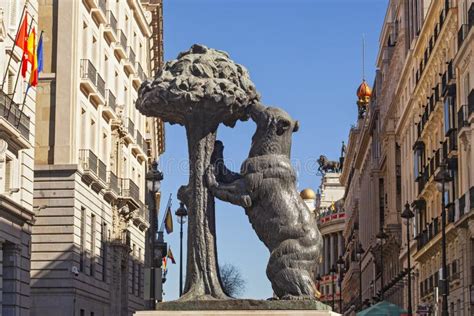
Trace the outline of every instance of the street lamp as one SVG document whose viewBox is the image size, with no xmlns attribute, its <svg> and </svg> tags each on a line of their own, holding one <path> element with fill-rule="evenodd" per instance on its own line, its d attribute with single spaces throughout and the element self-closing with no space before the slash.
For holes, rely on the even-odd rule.
<svg viewBox="0 0 474 316">
<path fill-rule="evenodd" d="M 440 184 L 437 188 L 441 190 L 442 208 L 441 214 L 442 218 L 442 273 L 441 277 L 440 284 L 442 299 L 442 305 L 441 316 L 448 316 L 448 294 L 447 277 L 447 273 L 446 236 L 446 215 L 445 186 L 446 182 L 450 182 L 454 180 L 447 168 L 447 163 L 440 164 L 440 171 L 435 175 L 434 180 Z"/>
<path fill-rule="evenodd" d="M 388 235 L 384 232 L 383 227 L 382 227 L 380 231 L 376 236 L 377 239 L 380 243 L 380 248 L 381 268 L 381 299 L 383 302 L 384 298 L 384 270 L 383 251 L 383 246 L 384 242 L 388 237 Z"/>
<path fill-rule="evenodd" d="M 356 253 L 356 256 L 358 260 L 359 264 L 359 298 L 360 308 L 361 310 L 363 306 L 362 295 L 362 257 L 365 251 L 363 248 L 361 243 L 359 241 Z"/>
<path fill-rule="evenodd" d="M 337 271 L 335 265 L 333 265 L 330 270 L 329 272 L 330 272 L 332 284 L 332 306 L 333 312 L 335 309 L 335 288 L 334 275 Z"/>
<path fill-rule="evenodd" d="M 345 263 L 341 255 L 339 257 L 336 263 L 337 263 L 339 270 L 339 309 L 339 313 L 343 314 L 342 313 L 342 281 L 343 275 L 344 263 Z"/>
<path fill-rule="evenodd" d="M 163 180 L 163 176 L 162 172 L 158 170 L 158 164 L 156 160 L 152 164 L 150 169 L 146 175 L 146 184 L 150 197 L 149 210 L 151 214 L 150 227 L 149 243 L 151 255 L 151 264 L 150 269 L 151 275 L 150 290 L 151 308 L 155 309 L 157 300 L 161 302 L 162 294 L 162 282 L 158 282 L 161 284 L 157 284 L 156 279 L 155 270 L 158 270 L 161 279 L 161 264 L 163 253 L 163 246 L 166 250 L 166 245 L 163 239 L 163 234 L 156 239 L 158 227 L 157 216 L 156 195 L 160 190 L 161 184 L 161 180 Z M 155 257 L 155 247 L 157 247 L 158 252 Z"/>
<path fill-rule="evenodd" d="M 407 201 L 406 205 L 405 203 L 405 208 L 401 215 L 402 218 L 406 219 L 407 231 L 407 252 L 408 274 L 408 315 L 412 316 L 412 298 L 411 277 L 411 261 L 410 263 L 411 258 L 410 249 L 410 219 L 414 217 L 414 213 L 411 211 L 410 206 Z"/>
<path fill-rule="evenodd" d="M 180 265 L 179 286 L 179 294 L 181 298 L 183 290 L 182 286 L 183 264 L 183 225 L 186 221 L 186 216 L 187 218 L 188 214 L 186 207 L 185 207 L 183 202 L 180 202 L 180 207 L 176 210 L 175 214 L 178 218 L 178 221 L 180 225 Z"/>
</svg>

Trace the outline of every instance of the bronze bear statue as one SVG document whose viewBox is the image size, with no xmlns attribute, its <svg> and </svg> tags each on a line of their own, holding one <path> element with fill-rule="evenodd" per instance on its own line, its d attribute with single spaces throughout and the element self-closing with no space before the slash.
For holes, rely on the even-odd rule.
<svg viewBox="0 0 474 316">
<path fill-rule="evenodd" d="M 271 252 L 266 272 L 276 296 L 281 299 L 311 299 L 316 300 L 315 271 L 321 256 L 322 238 L 317 226 L 315 214 L 310 211 L 301 198 L 296 188 L 296 174 L 290 162 L 292 133 L 298 130 L 298 122 L 294 120 L 283 110 L 258 104 L 250 106 L 249 115 L 258 127 L 253 137 L 249 156 L 242 164 L 240 174 L 232 172 L 225 167 L 223 160 L 223 144 L 217 140 L 211 164 L 206 173 L 207 185 L 213 195 L 222 200 L 244 207 L 250 222 L 260 239 Z"/>
</svg>

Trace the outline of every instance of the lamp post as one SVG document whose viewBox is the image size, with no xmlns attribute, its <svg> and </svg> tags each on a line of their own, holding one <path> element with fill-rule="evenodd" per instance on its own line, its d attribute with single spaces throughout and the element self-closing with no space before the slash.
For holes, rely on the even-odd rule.
<svg viewBox="0 0 474 316">
<path fill-rule="evenodd" d="M 344 267 L 344 263 L 345 263 L 341 255 L 339 257 L 336 263 L 337 263 L 339 270 L 339 278 L 338 282 L 339 286 L 339 313 L 343 314 L 342 309 L 342 287 L 343 271 Z"/>
<path fill-rule="evenodd" d="M 401 214 L 401 217 L 405 219 L 407 227 L 406 231 L 407 241 L 407 254 L 408 276 L 408 315 L 411 316 L 412 314 L 412 297 L 411 276 L 411 263 L 410 242 L 410 220 L 414 217 L 414 213 L 411 211 L 409 203 L 408 202 L 405 204 L 405 208 Z"/>
<path fill-rule="evenodd" d="M 181 298 L 183 291 L 183 284 L 182 280 L 183 272 L 183 225 L 186 221 L 186 218 L 188 214 L 186 207 L 185 208 L 184 203 L 180 202 L 180 205 L 175 214 L 178 218 L 178 221 L 180 225 L 180 265 L 179 286 L 179 295 Z"/>
<path fill-rule="evenodd" d="M 442 299 L 442 305 L 441 316 L 448 316 L 448 294 L 447 277 L 447 273 L 446 236 L 446 218 L 445 183 L 453 181 L 453 179 L 447 167 L 447 163 L 440 164 L 440 171 L 436 175 L 434 179 L 439 185 L 438 188 L 441 192 L 441 199 L 442 209 L 441 213 L 442 221 L 442 273 L 441 277 L 440 284 Z"/>
<path fill-rule="evenodd" d="M 157 239 L 158 224 L 157 219 L 157 214 L 156 195 L 160 190 L 161 184 L 161 180 L 163 180 L 163 176 L 162 172 L 158 170 L 158 164 L 156 160 L 152 163 L 150 170 L 146 173 L 146 181 L 147 187 L 150 197 L 149 210 L 151 214 L 150 219 L 149 247 L 151 260 L 150 267 L 151 280 L 150 285 L 150 292 L 151 308 L 156 309 L 156 300 L 160 301 L 162 297 L 162 283 L 156 285 L 156 271 L 161 278 L 161 262 L 163 254 L 162 251 L 163 244 L 167 247 L 163 240 L 163 235 Z M 156 249 L 158 253 L 155 252 L 155 246 L 160 246 Z"/>
<path fill-rule="evenodd" d="M 383 246 L 384 242 L 388 237 L 388 235 L 384 232 L 383 227 L 382 227 L 380 231 L 376 236 L 376 237 L 380 243 L 380 248 L 381 268 L 381 299 L 383 302 L 384 298 L 384 270 L 383 251 Z"/>
<path fill-rule="evenodd" d="M 330 270 L 331 279 L 332 283 L 332 308 L 334 311 L 335 307 L 335 288 L 334 275 L 337 271 L 335 266 L 333 265 Z"/>
<path fill-rule="evenodd" d="M 362 246 L 360 242 L 359 241 L 356 253 L 356 256 L 358 260 L 359 264 L 359 297 L 360 309 L 361 311 L 363 306 L 362 293 L 362 255 L 363 255 L 365 251 Z"/>
</svg>

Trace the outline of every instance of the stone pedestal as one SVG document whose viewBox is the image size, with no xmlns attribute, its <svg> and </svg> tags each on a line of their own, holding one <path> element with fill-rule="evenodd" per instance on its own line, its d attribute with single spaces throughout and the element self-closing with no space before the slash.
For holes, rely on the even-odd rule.
<svg viewBox="0 0 474 316">
<path fill-rule="evenodd" d="M 320 302 L 308 300 L 295 301 L 281 300 L 256 300 L 236 299 L 234 300 L 196 301 L 174 301 L 161 303 L 157 305 L 157 310 L 153 311 L 141 311 L 134 314 L 137 316 L 163 316 L 167 315 L 174 316 L 216 316 L 220 315 L 231 316 L 250 316 L 254 315 L 261 316 L 270 316 L 274 315 L 285 316 L 335 316 L 340 314 L 332 312 L 328 306 Z"/>
</svg>

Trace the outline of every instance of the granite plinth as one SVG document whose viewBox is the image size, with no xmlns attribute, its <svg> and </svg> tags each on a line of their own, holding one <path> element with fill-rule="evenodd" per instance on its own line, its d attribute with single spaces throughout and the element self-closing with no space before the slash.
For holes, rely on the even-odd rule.
<svg viewBox="0 0 474 316">
<path fill-rule="evenodd" d="M 330 307 L 318 301 L 304 300 L 255 300 L 237 299 L 235 300 L 219 300 L 197 301 L 174 301 L 159 303 L 156 311 L 141 311 L 136 313 L 137 316 L 162 316 L 166 315 L 177 316 L 199 315 L 212 316 L 222 315 L 231 316 L 245 316 L 249 315 L 268 316 L 272 315 L 289 316 L 321 316 L 340 315 L 332 312 Z"/>
</svg>

